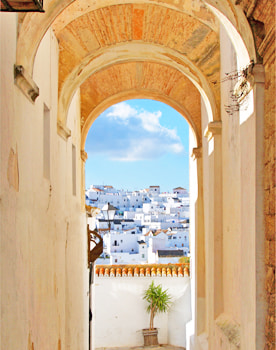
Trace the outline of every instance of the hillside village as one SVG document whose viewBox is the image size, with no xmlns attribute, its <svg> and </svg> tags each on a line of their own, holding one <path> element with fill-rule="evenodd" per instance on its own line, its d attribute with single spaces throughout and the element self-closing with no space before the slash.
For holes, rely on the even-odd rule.
<svg viewBox="0 0 276 350">
<path fill-rule="evenodd" d="M 97 260 L 97 264 L 111 264 L 164 263 L 177 263 L 181 257 L 189 256 L 189 195 L 186 189 L 180 187 L 174 188 L 172 192 L 168 193 L 160 193 L 160 186 L 151 186 L 147 189 L 136 191 L 118 190 L 111 186 L 91 185 L 86 192 L 86 206 L 97 214 L 89 215 L 88 220 L 89 228 L 96 231 L 103 237 L 104 247 L 103 254 Z M 116 207 L 115 217 L 111 220 L 105 219 L 102 209 L 108 204 Z"/>
</svg>

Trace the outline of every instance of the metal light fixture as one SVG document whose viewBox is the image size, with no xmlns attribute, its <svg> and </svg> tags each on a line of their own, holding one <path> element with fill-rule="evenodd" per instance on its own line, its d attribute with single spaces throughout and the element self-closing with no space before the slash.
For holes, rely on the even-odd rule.
<svg viewBox="0 0 276 350">
<path fill-rule="evenodd" d="M 112 205 L 108 202 L 108 203 L 104 205 L 101 211 L 103 212 L 105 219 L 106 220 L 108 221 L 109 231 L 110 233 L 111 222 L 114 218 L 116 210 L 118 210 L 117 208 Z"/>
<path fill-rule="evenodd" d="M 1 5 L 0 10 L 6 12 L 45 12 L 43 8 L 43 0 L 1 0 Z"/>
</svg>

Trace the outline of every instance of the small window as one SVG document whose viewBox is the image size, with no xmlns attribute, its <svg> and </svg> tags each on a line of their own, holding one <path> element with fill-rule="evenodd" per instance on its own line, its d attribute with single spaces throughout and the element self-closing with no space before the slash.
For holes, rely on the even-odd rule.
<svg viewBox="0 0 276 350">
<path fill-rule="evenodd" d="M 119 260 L 115 259 L 115 263 L 117 263 L 117 261 Z"/>
<path fill-rule="evenodd" d="M 142 254 L 142 258 L 145 258 L 145 254 Z"/>
</svg>

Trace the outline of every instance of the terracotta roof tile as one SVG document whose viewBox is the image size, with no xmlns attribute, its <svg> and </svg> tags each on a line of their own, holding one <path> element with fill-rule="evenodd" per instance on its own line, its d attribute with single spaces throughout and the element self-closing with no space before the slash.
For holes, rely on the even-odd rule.
<svg viewBox="0 0 276 350">
<path fill-rule="evenodd" d="M 95 275 L 98 277 L 180 277 L 189 276 L 189 260 L 187 257 L 187 262 L 183 263 L 169 264 L 155 264 L 133 265 L 96 265 L 95 270 Z"/>
</svg>

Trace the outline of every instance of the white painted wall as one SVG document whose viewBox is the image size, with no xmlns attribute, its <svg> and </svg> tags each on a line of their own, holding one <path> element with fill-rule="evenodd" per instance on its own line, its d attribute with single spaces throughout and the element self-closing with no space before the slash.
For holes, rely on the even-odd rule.
<svg viewBox="0 0 276 350">
<path fill-rule="evenodd" d="M 172 297 L 172 304 L 168 314 L 161 314 L 156 316 L 154 326 L 159 329 L 159 343 L 185 347 L 185 329 L 186 323 L 191 319 L 190 292 L 190 277 L 141 277 L 95 277 L 92 300 L 93 310 L 92 309 L 93 317 L 92 321 L 93 333 L 93 350 L 98 348 L 109 347 L 138 346 L 143 345 L 143 336 L 141 330 L 149 327 L 149 314 L 146 313 L 146 304 L 142 297 L 144 292 L 153 280 L 156 285 L 161 284 L 163 288 L 168 290 Z"/>
<path fill-rule="evenodd" d="M 57 105 L 58 49 L 56 38 L 51 30 L 47 32 L 40 45 L 36 55 L 34 69 L 34 79 L 40 90 L 40 94 L 35 103 L 31 103 L 14 83 L 13 71 L 16 60 L 17 14 L 1 13 L 0 27 L 1 65 L 1 138 L 1 187 L 0 191 L 1 201 L 1 245 L 0 249 L 1 267 L 1 349 L 9 350 L 20 349 L 41 349 L 45 350 L 62 349 L 86 350 L 88 342 L 88 285 L 85 214 L 81 212 L 81 176 L 79 144 L 79 126 L 76 121 L 79 117 L 78 96 L 73 103 L 69 118 L 70 126 L 74 124 L 73 137 L 66 142 L 57 133 Z M 50 179 L 43 177 L 43 121 L 44 105 L 48 106 L 50 117 Z M 17 154 L 19 181 L 18 191 L 9 184 L 7 176 L 10 150 Z M 75 144 L 77 157 L 76 182 L 76 195 L 72 195 L 72 139 Z"/>
</svg>

